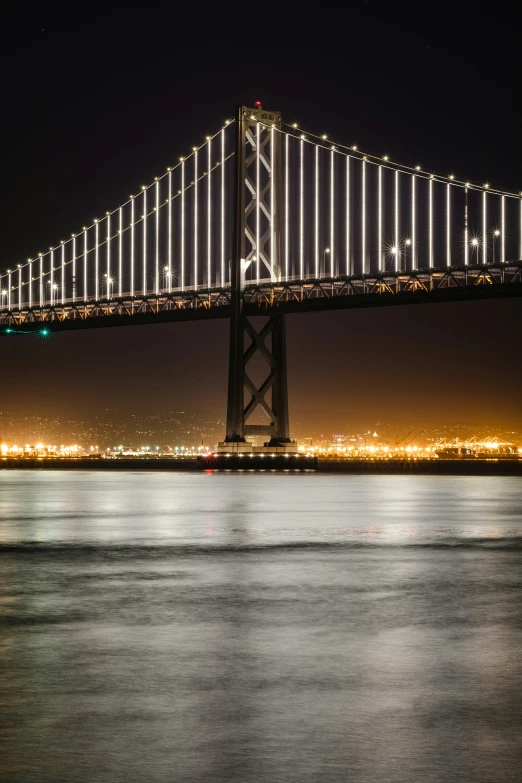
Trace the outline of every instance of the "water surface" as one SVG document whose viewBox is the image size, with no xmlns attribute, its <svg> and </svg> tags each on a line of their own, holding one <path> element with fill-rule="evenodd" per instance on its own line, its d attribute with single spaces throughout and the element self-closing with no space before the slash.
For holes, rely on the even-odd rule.
<svg viewBox="0 0 522 783">
<path fill-rule="evenodd" d="M 210 781 L 236 783 L 346 781 L 369 783 L 521 781 L 522 480 L 499 477 L 362 476 L 285 473 L 113 473 L 0 471 L 0 779 L 9 783 Z"/>
</svg>

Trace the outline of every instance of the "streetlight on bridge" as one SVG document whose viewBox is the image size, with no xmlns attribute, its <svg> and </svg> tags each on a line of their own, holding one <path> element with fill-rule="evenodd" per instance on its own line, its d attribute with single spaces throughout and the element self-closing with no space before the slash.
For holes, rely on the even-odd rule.
<svg viewBox="0 0 522 783">
<path fill-rule="evenodd" d="M 111 277 L 106 273 L 105 272 L 104 276 L 106 284 L 107 294 L 108 301 L 111 297 L 111 288 L 115 280 Z"/>
<path fill-rule="evenodd" d="M 493 265 L 495 262 L 495 253 L 496 241 L 500 235 L 500 233 L 501 233 L 499 229 L 495 229 L 493 232 Z"/>
<path fill-rule="evenodd" d="M 323 258 L 324 272 L 324 276 L 326 276 L 326 256 L 330 254 L 331 251 L 329 247 L 325 247 L 323 251 Z"/>
<path fill-rule="evenodd" d="M 411 238 L 407 237 L 405 240 L 405 271 L 407 271 L 408 265 L 408 249 L 412 246 L 412 242 Z"/>
<path fill-rule="evenodd" d="M 52 307 L 55 303 L 56 297 L 58 289 L 58 284 L 50 282 L 52 281 L 48 279 L 47 284 L 49 287 L 49 302 Z"/>
<path fill-rule="evenodd" d="M 394 246 L 391 246 L 389 250 L 389 254 L 392 258 L 394 263 L 395 269 L 394 271 L 397 271 L 398 267 L 398 250 L 397 246 L 393 245 Z"/>
<path fill-rule="evenodd" d="M 477 237 L 473 237 L 471 240 L 470 245 L 473 250 L 475 250 L 476 254 L 476 263 L 478 266 L 479 262 L 479 259 L 478 259 L 480 243 Z"/>
<path fill-rule="evenodd" d="M 170 292 L 171 284 L 171 278 L 172 274 L 169 266 L 165 265 L 163 269 L 164 275 L 164 279 L 165 287 L 169 289 Z"/>
</svg>

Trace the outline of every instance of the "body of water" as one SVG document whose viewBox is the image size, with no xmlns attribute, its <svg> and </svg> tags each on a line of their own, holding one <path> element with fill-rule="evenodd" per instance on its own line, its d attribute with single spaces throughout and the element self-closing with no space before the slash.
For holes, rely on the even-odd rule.
<svg viewBox="0 0 522 783">
<path fill-rule="evenodd" d="M 1 471 L 0 476 L 0 780 L 10 783 L 280 783 L 447 783 L 506 783 L 522 780 L 522 480 L 499 477 L 361 476 L 288 473 L 130 473 Z"/>
</svg>

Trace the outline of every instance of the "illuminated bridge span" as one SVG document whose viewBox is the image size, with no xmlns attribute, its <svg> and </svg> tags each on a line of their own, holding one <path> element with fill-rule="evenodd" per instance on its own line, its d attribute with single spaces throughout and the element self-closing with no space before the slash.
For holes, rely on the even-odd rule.
<svg viewBox="0 0 522 783">
<path fill-rule="evenodd" d="M 311 133 L 283 123 L 279 113 L 266 110 L 258 103 L 252 108 L 238 107 L 235 117 L 151 183 L 144 185 L 117 209 L 106 212 L 66 240 L 0 275 L 0 334 L 6 334 L 215 317 L 231 318 L 227 448 L 241 449 L 246 435 L 269 435 L 271 446 L 289 447 L 284 313 L 327 309 L 521 295 L 522 291 L 522 195 L 496 190 L 487 183 L 478 184 L 424 171 L 421 166 L 408 167 Z M 245 369 L 256 352 L 265 358 L 269 374 L 258 388 Z M 246 424 L 257 406 L 267 415 L 265 425 Z M 259 331 L 249 318 L 256 314 L 268 317 Z"/>
</svg>

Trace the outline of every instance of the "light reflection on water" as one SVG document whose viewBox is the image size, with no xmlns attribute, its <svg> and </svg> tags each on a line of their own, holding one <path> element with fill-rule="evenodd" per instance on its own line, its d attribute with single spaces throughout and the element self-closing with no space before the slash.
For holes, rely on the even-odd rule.
<svg viewBox="0 0 522 783">
<path fill-rule="evenodd" d="M 232 781 L 358 781 L 362 782 L 517 781 L 522 760 L 519 747 L 522 713 L 520 698 L 522 504 L 520 479 L 499 477 L 343 476 L 286 474 L 70 473 L 1 471 L 0 480 L 0 779 L 15 783 L 31 781 Z"/>
</svg>

